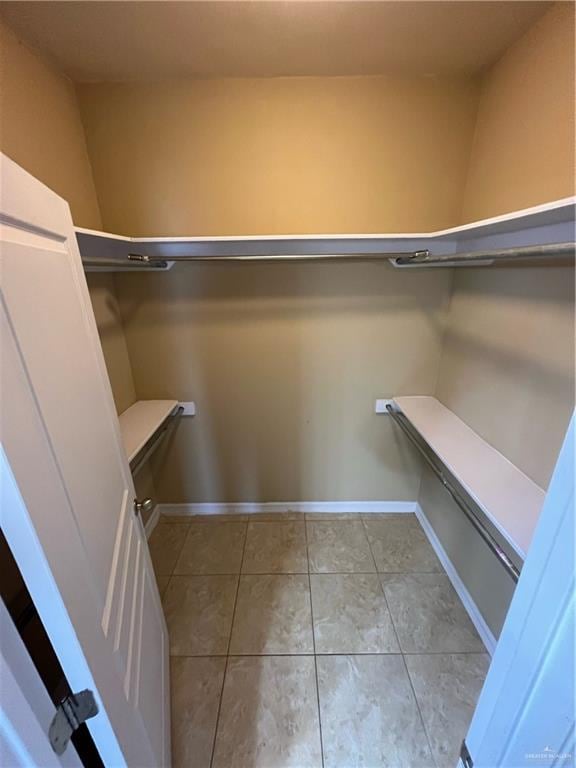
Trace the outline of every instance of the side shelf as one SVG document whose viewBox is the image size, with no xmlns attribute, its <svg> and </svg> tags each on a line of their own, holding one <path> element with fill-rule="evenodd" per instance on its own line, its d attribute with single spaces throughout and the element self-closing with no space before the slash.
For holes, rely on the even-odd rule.
<svg viewBox="0 0 576 768">
<path fill-rule="evenodd" d="M 174 400 L 145 400 L 136 402 L 119 416 L 120 428 L 123 442 L 129 463 L 133 461 L 150 439 L 168 418 L 179 404 Z"/>
<path fill-rule="evenodd" d="M 432 396 L 405 396 L 395 398 L 394 403 L 442 463 L 456 479 L 513 549 L 523 560 L 526 556 L 545 497 L 545 492 L 505 457 L 478 435 L 457 416 Z"/>
</svg>

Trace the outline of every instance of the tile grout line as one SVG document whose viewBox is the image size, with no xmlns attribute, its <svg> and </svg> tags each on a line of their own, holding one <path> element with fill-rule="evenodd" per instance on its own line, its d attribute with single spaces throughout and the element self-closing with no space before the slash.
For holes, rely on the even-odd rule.
<svg viewBox="0 0 576 768">
<path fill-rule="evenodd" d="M 430 753 L 431 758 L 434 766 L 438 768 L 430 739 L 416 693 L 404 654 L 402 653 L 401 655 L 404 666 L 413 695 L 426 739 Z"/>
<path fill-rule="evenodd" d="M 432 763 L 437 766 L 430 739 L 408 667 L 406 657 L 415 656 L 425 656 L 446 655 L 445 652 L 404 652 L 401 647 L 397 631 L 381 577 L 391 575 L 409 576 L 423 574 L 445 574 L 445 570 L 435 571 L 378 571 L 372 545 L 369 538 L 367 521 L 361 518 L 363 530 L 369 546 L 370 555 L 375 567 L 375 572 L 326 571 L 317 575 L 377 575 L 398 647 L 398 653 L 367 652 L 354 654 L 338 653 L 318 653 L 316 647 L 311 582 L 311 568 L 308 535 L 308 522 L 315 523 L 323 521 L 315 519 L 302 521 L 304 525 L 307 563 L 307 570 L 288 574 L 282 572 L 242 574 L 247 544 L 249 522 L 276 523 L 282 520 L 259 520 L 244 522 L 234 521 L 235 525 L 244 524 L 245 530 L 240 566 L 240 570 L 234 574 L 226 573 L 203 573 L 175 574 L 176 569 L 187 539 L 190 534 L 190 525 L 183 538 L 183 542 L 175 559 L 171 573 L 165 575 L 167 581 L 164 594 L 166 594 L 173 578 L 178 575 L 191 577 L 214 576 L 238 576 L 226 654 L 183 654 L 183 658 L 226 658 L 216 718 L 210 763 L 211 768 L 214 760 L 224 690 L 229 664 L 232 635 L 238 601 L 240 582 L 243 575 L 256 577 L 261 576 L 308 575 L 313 653 L 296 654 L 292 653 L 280 654 L 276 653 L 238 654 L 243 657 L 254 657 L 259 658 L 272 656 L 301 657 L 313 657 L 314 661 L 322 766 L 324 766 L 324 752 L 318 676 L 317 656 L 344 656 L 348 655 L 401 656 L 413 695 L 430 752 Z M 460 655 L 486 655 L 483 651 L 451 652 Z M 295 520 L 288 520 L 284 522 L 300 522 Z M 324 522 L 338 522 L 333 519 Z M 349 518 L 340 522 L 350 522 Z"/>
<path fill-rule="evenodd" d="M 399 651 L 395 652 L 367 651 L 357 652 L 359 651 L 347 652 L 343 651 L 341 652 L 319 652 L 315 654 L 313 652 L 301 653 L 282 653 L 278 652 L 270 653 L 235 653 L 230 655 L 235 658 L 261 658 L 284 657 L 312 657 L 315 655 L 320 657 L 329 656 L 404 656 L 410 657 L 415 656 L 489 656 L 486 652 L 457 651 L 443 652 L 417 653 L 411 652 L 403 653 Z M 201 653 L 197 654 L 173 654 L 171 658 L 226 658 L 227 654 L 221 653 Z"/>
<path fill-rule="evenodd" d="M 308 575 L 308 571 L 285 571 L 263 572 L 243 572 L 239 574 L 238 571 L 219 572 L 205 571 L 195 571 L 195 572 L 163 574 L 156 574 L 160 578 L 183 577 L 233 576 L 251 576 L 255 577 L 262 576 L 296 576 L 300 575 L 304 576 Z M 328 571 L 311 571 L 310 575 L 321 576 L 341 575 L 346 576 L 360 575 L 375 576 L 408 576 L 431 575 L 446 575 L 436 571 Z"/>
<path fill-rule="evenodd" d="M 163 613 L 164 613 L 164 604 L 163 606 L 164 597 L 167 593 L 174 575 L 175 568 L 182 552 L 189 532 L 189 527 L 188 527 L 181 546 L 176 556 L 170 573 L 167 578 L 168 580 L 162 594 L 160 596 L 160 600 Z M 168 631 L 168 654 L 169 658 L 168 671 L 170 682 L 170 694 L 172 690 L 172 681 L 171 677 L 172 673 L 172 659 L 177 657 L 172 656 L 170 644 L 170 636 Z M 152 562 L 152 558 L 150 548 L 148 543 L 150 558 Z M 158 579 L 159 575 L 156 575 L 157 587 L 158 585 Z M 170 756 L 170 761 L 172 761 L 172 753 Z M 174 747 L 171 743 L 171 749 Z M 170 709 L 171 707 L 171 701 L 170 703 Z"/>
<path fill-rule="evenodd" d="M 174 565 L 172 569 L 171 577 L 175 575 L 176 568 L 184 550 L 188 538 L 190 535 L 191 529 L 189 525 L 184 538 L 181 546 L 175 559 Z"/>
<path fill-rule="evenodd" d="M 376 570 L 376 574 L 384 600 L 392 628 L 395 636 L 398 649 L 400 656 L 402 653 L 402 649 L 397 631 L 388 602 L 377 565 L 368 533 L 365 525 L 364 530 L 368 544 L 370 553 Z"/>
<path fill-rule="evenodd" d="M 322 729 L 322 722 L 320 704 L 320 700 L 318 674 L 316 646 L 313 608 L 311 582 L 310 563 L 307 520 L 305 522 L 304 529 L 305 533 L 306 553 L 308 568 L 308 578 L 310 602 L 311 625 L 313 648 L 313 654 L 315 675 L 319 729 L 322 768 L 324 768 L 324 749 Z"/>
<path fill-rule="evenodd" d="M 210 762 L 210 768 L 212 768 L 214 759 L 219 723 L 220 718 L 225 684 L 228 670 L 232 635 L 237 605 L 240 582 L 248 534 L 248 523 L 244 523 L 245 527 L 245 533 L 242 551 L 242 555 L 237 578 L 237 586 L 234 603 L 230 627 L 230 631 L 228 641 L 225 659 L 226 659 L 222 683 L 219 699 L 212 746 Z"/>
<path fill-rule="evenodd" d="M 167 577 L 168 580 L 162 594 L 160 596 L 161 600 L 161 604 L 162 603 L 164 595 L 168 592 L 168 589 L 172 580 L 173 575 L 171 575 Z"/>
<path fill-rule="evenodd" d="M 182 542 L 181 546 L 175 558 L 174 559 L 174 563 L 171 570 L 169 574 L 156 574 L 154 567 L 153 568 L 154 574 L 155 572 L 156 582 L 161 577 L 167 578 L 168 580 L 164 590 L 164 596 L 167 592 L 171 581 L 175 574 L 174 572 L 179 559 L 184 547 L 189 531 L 187 530 Z M 151 553 L 149 544 L 148 544 L 150 559 L 153 565 L 152 555 Z M 161 604 L 162 602 L 163 595 L 161 595 Z"/>
<path fill-rule="evenodd" d="M 164 596 L 167 592 L 171 582 L 175 575 L 174 572 L 183 550 L 187 539 L 191 531 L 191 526 L 188 525 L 184 536 L 182 544 L 174 560 L 174 564 L 170 574 L 168 577 L 168 581 L 164 590 Z M 211 766 L 213 757 L 216 733 L 221 703 L 227 664 L 227 656 L 226 658 L 226 662 L 219 702 L 216 724 L 211 756 L 210 765 Z M 198 658 L 195 656 L 186 656 L 174 655 L 171 653 L 170 642 L 170 637 L 168 637 L 169 655 L 169 673 L 171 676 L 172 664 L 172 658 Z M 170 688 L 172 688 L 172 680 L 170 680 Z M 205 656 L 202 658 L 210 658 L 209 656 Z M 161 604 L 163 601 L 161 595 Z"/>
<path fill-rule="evenodd" d="M 378 571 L 376 561 L 368 533 L 367 526 L 364 525 L 365 532 L 376 570 L 390 619 L 397 640 L 398 646 L 404 667 L 413 696 L 429 750 L 433 765 L 437 768 L 437 766 L 428 732 L 425 725 L 422 713 L 410 675 L 403 650 L 399 638 L 398 634 L 389 604 L 387 599 L 386 592 Z"/>
</svg>

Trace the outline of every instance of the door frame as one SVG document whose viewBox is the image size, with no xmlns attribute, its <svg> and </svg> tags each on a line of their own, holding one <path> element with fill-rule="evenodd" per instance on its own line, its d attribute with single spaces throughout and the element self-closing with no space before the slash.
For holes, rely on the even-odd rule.
<svg viewBox="0 0 576 768">
<path fill-rule="evenodd" d="M 47 732 L 56 710 L 12 619 L 4 603 L 0 599 L 0 658 L 1 662 L 0 687 L 0 764 L 13 766 L 13 768 L 27 768 L 32 765 L 41 765 L 45 768 L 81 768 L 82 764 L 73 744 L 69 744 L 64 753 L 59 757 L 54 753 L 47 738 Z"/>
<path fill-rule="evenodd" d="M 575 586 L 575 502 L 574 489 L 576 416 L 573 415 L 560 451 L 532 542 L 501 633 L 466 739 L 466 745 L 475 768 L 513 768 L 542 765 L 574 765 L 575 685 L 574 680 Z"/>
</svg>

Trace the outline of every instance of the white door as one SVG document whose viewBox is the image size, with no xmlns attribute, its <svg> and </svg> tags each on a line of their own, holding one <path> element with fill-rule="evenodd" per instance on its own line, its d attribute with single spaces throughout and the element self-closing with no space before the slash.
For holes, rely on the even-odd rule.
<svg viewBox="0 0 576 768">
<path fill-rule="evenodd" d="M 1 437 L 4 451 L 1 526 L 72 690 L 93 689 L 101 712 L 87 724 L 106 766 L 161 766 L 169 764 L 169 689 L 167 632 L 141 522 L 133 513 L 134 487 L 120 438 L 118 422 L 67 203 L 7 158 L 1 155 L 0 248 Z"/>
<path fill-rule="evenodd" d="M 527 768 L 545 766 L 576 766 L 576 733 L 575 600 L 575 507 L 574 484 L 575 452 L 575 425 L 573 417 L 554 471 L 539 520 L 466 740 L 474 768 Z"/>
<path fill-rule="evenodd" d="M 56 710 L 5 606 L 0 599 L 0 625 L 2 629 L 0 636 L 0 701 L 2 715 L 0 719 L 0 765 L 4 768 L 29 768 L 34 765 L 46 768 L 81 768 L 82 764 L 74 747 L 71 743 L 61 757 L 53 752 L 47 739 L 46 734 Z"/>
</svg>

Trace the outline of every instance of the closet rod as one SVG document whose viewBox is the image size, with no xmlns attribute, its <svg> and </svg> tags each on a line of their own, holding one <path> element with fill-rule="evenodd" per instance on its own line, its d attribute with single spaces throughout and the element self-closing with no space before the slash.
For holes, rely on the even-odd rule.
<svg viewBox="0 0 576 768">
<path fill-rule="evenodd" d="M 434 255 L 427 251 L 416 252 L 408 256 L 395 257 L 395 263 L 399 266 L 409 266 L 449 263 L 461 263 L 490 260 L 494 262 L 525 259 L 540 259 L 564 257 L 574 257 L 576 246 L 575 242 L 564 242 L 562 243 L 530 246 L 502 249 L 484 250 L 451 254 Z"/>
<path fill-rule="evenodd" d="M 362 254 L 345 253 L 319 254 L 260 254 L 240 255 L 234 254 L 207 256 L 208 255 L 195 254 L 180 256 L 169 256 L 171 262 L 204 262 L 208 263 L 215 262 L 271 262 L 326 261 L 375 262 L 380 261 L 387 261 L 391 259 L 408 258 L 428 254 L 428 251 L 410 252 Z M 145 257 L 139 254 L 131 253 L 127 257 L 130 262 L 145 262 L 152 265 L 156 262 L 156 257 Z"/>
<path fill-rule="evenodd" d="M 392 260 L 398 266 L 419 266 L 474 262 L 483 261 L 493 261 L 492 262 L 529 259 L 565 258 L 574 256 L 576 248 L 575 242 L 562 243 L 476 251 L 434 255 L 428 250 L 420 250 L 400 253 L 344 254 L 263 254 L 240 255 L 232 254 L 211 256 L 196 254 L 169 257 L 171 261 L 222 262 L 278 262 L 301 261 L 337 261 L 374 262 Z M 155 265 L 161 257 L 149 257 L 133 253 L 128 255 L 128 261 Z"/>
<path fill-rule="evenodd" d="M 476 262 L 493 263 L 530 259 L 538 259 L 542 260 L 574 257 L 576 250 L 576 242 L 564 242 L 562 243 L 476 251 L 434 255 L 429 250 L 389 253 L 354 253 L 262 254 L 244 254 L 208 255 L 200 254 L 176 255 L 168 257 L 150 256 L 130 252 L 125 259 L 89 257 L 82 258 L 84 266 L 89 267 L 140 269 L 166 269 L 169 262 L 195 262 L 206 263 L 255 262 L 262 263 L 322 261 L 327 262 L 379 262 L 392 261 L 397 267 L 425 267 L 429 265 L 446 266 L 472 264 Z"/>
<path fill-rule="evenodd" d="M 430 457 L 427 450 L 422 446 L 425 442 L 412 426 L 404 414 L 389 405 L 385 405 L 388 413 L 401 428 L 415 447 L 416 447 L 457 505 L 465 514 L 491 550 L 493 552 L 514 582 L 519 580 L 520 571 L 504 551 L 496 540 L 485 526 L 474 510 L 468 503 L 463 495 L 447 478 L 442 471 Z"/>
<path fill-rule="evenodd" d="M 83 266 L 88 267 L 118 268 L 123 269 L 136 270 L 144 268 L 155 269 L 166 269 L 169 263 L 164 259 L 159 258 L 139 257 L 138 259 L 114 258 L 82 257 L 82 262 Z"/>
<path fill-rule="evenodd" d="M 157 449 L 160 444 L 168 434 L 172 432 L 176 426 L 184 410 L 184 406 L 176 406 L 166 420 L 160 430 L 156 432 L 156 435 L 152 442 L 147 445 L 135 458 L 130 466 L 134 478 L 150 457 Z"/>
</svg>

